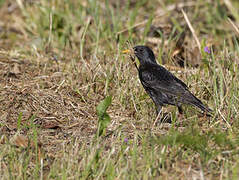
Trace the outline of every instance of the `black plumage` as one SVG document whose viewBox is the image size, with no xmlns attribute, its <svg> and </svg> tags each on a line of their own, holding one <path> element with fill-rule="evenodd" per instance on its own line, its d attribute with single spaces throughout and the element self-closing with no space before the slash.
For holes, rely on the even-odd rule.
<svg viewBox="0 0 239 180">
<path fill-rule="evenodd" d="M 197 98 L 189 91 L 187 85 L 163 67 L 156 62 L 155 57 L 153 51 L 149 47 L 145 46 L 136 46 L 133 48 L 135 56 L 139 59 L 140 64 L 138 68 L 139 77 L 142 84 L 144 88 L 149 95 L 153 101 L 156 107 L 157 115 L 161 110 L 162 106 L 167 105 L 172 105 L 177 106 L 180 114 L 182 113 L 182 104 L 192 105 L 199 108 L 208 115 L 212 110 L 207 107 Z"/>
</svg>

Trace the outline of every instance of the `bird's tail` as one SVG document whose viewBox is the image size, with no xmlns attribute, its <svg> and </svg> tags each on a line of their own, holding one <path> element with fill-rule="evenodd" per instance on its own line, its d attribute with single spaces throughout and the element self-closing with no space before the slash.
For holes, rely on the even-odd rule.
<svg viewBox="0 0 239 180">
<path fill-rule="evenodd" d="M 214 111 L 213 110 L 206 106 L 197 98 L 192 94 L 190 94 L 194 97 L 191 102 L 191 103 L 194 107 L 195 106 L 199 108 L 204 112 L 208 114 L 210 114 Z"/>
</svg>

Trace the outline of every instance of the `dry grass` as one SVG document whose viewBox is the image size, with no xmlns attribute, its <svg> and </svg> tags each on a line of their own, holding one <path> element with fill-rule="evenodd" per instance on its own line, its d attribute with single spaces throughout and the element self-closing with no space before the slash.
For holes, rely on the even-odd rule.
<svg viewBox="0 0 239 180">
<path fill-rule="evenodd" d="M 239 20 L 235 11 L 228 7 L 231 3 L 238 7 L 237 1 L 213 2 L 190 1 L 177 3 L 177 1 L 110 1 L 104 2 L 80 0 L 72 0 L 68 2 L 39 0 L 40 1 L 25 1 L 19 0 L 15 2 L 0 1 L 1 8 L 0 35 L 1 39 L 0 62 L 0 179 L 7 179 L 154 179 L 237 179 L 239 171 L 238 166 L 238 118 L 238 76 L 239 52 L 238 39 L 234 30 Z M 191 91 L 214 110 L 215 114 L 210 118 L 202 116 L 193 108 L 184 106 L 185 112 L 184 117 L 179 117 L 176 108 L 168 107 L 163 110 L 171 116 L 172 124 L 164 124 L 157 122 L 153 103 L 145 93 L 138 79 L 136 70 L 130 60 L 121 54 L 121 50 L 126 47 L 127 39 L 136 44 L 146 44 L 153 48 L 160 62 L 188 85 Z M 96 136 L 98 128 L 97 105 L 110 94 L 114 100 L 107 111 L 111 120 L 101 138 Z M 194 29 L 194 38 L 199 40 L 200 46 L 196 44 L 181 11 L 183 7 L 186 14 Z M 206 45 L 213 51 L 209 54 L 203 50 Z"/>
</svg>

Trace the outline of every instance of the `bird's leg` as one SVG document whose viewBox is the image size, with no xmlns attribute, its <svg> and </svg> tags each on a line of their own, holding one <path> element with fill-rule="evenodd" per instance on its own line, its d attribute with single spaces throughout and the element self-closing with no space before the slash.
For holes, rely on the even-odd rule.
<svg viewBox="0 0 239 180">
<path fill-rule="evenodd" d="M 170 113 L 162 113 L 162 106 L 160 105 L 158 105 L 156 109 L 157 115 L 156 120 L 155 118 L 154 126 L 155 124 L 155 123 L 159 121 L 161 123 L 171 123 L 171 118 L 169 114 Z"/>
<path fill-rule="evenodd" d="M 179 115 L 178 116 L 180 125 L 182 126 L 181 122 L 182 122 L 183 115 L 183 111 L 182 106 L 176 106 L 178 107 Z"/>
<path fill-rule="evenodd" d="M 157 123 L 160 118 L 162 110 L 162 106 L 161 105 L 157 105 L 156 108 L 156 112 L 157 116 L 153 124 L 154 127 L 156 123 L 156 121 Z"/>
<path fill-rule="evenodd" d="M 184 114 L 183 113 L 183 110 L 181 106 L 178 106 L 178 110 L 180 115 Z"/>
</svg>

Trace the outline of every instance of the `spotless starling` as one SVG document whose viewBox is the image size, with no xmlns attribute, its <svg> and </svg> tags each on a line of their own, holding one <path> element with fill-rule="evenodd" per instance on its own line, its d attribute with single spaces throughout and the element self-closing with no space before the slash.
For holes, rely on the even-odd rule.
<svg viewBox="0 0 239 180">
<path fill-rule="evenodd" d="M 139 78 L 146 92 L 150 96 L 154 103 L 156 107 L 157 114 L 161 112 L 162 106 L 168 105 L 172 105 L 177 106 L 180 114 L 182 114 L 182 105 L 185 104 L 192 105 L 200 109 L 209 116 L 208 112 L 209 113 L 213 111 L 207 107 L 197 98 L 189 91 L 187 85 L 179 79 L 166 69 L 157 63 L 153 51 L 149 47 L 145 46 L 135 46 L 133 49 L 135 55 L 138 59 L 140 63 L 138 70 Z M 126 50 L 122 52 L 127 54 L 131 50 Z"/>
</svg>

